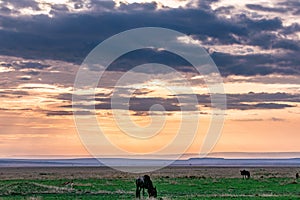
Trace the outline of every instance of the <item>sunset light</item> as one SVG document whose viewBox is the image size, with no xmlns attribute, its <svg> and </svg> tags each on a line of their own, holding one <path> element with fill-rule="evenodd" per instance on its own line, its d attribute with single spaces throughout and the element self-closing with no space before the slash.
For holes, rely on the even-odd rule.
<svg viewBox="0 0 300 200">
<path fill-rule="evenodd" d="M 104 156 L 118 157 L 117 153 L 109 150 L 108 145 L 112 144 L 126 156 L 128 152 L 138 155 L 151 154 L 172 145 L 181 129 L 191 139 L 187 148 L 183 151 L 179 150 L 185 142 L 183 138 L 163 154 L 198 155 L 205 142 L 208 131 L 225 122 L 219 137 L 215 137 L 211 154 L 234 152 L 242 153 L 256 152 L 260 153 L 277 152 L 294 153 L 300 152 L 299 117 L 300 96 L 299 49 L 299 13 L 295 1 L 287 2 L 282 0 L 268 1 L 260 0 L 250 1 L 208 1 L 186 0 L 182 1 L 122 0 L 110 1 L 30 0 L 28 1 L 0 1 L 0 76 L 0 120 L 1 131 L 0 138 L 0 157 L 10 158 L 21 157 L 47 157 L 53 155 L 60 157 L 92 157 L 83 139 L 75 114 L 83 121 L 83 135 L 103 134 L 104 141 L 91 140 Z M 151 45 L 146 32 L 115 44 L 108 45 L 112 38 L 135 28 L 153 27 L 177 31 L 183 35 L 166 37 L 162 33 L 148 34 L 157 41 L 162 40 L 161 45 Z M 213 95 L 216 103 L 222 98 L 212 88 L 219 88 L 216 82 L 210 85 L 210 81 L 220 82 L 226 96 L 226 107 L 211 103 Z M 106 52 L 87 59 L 97 46 L 107 40 Z M 82 82 L 94 80 L 93 85 L 75 89 L 76 82 L 81 81 L 80 76 L 84 78 Z M 137 49 L 111 60 L 113 53 L 129 49 L 136 45 Z M 191 62 L 183 56 L 189 56 L 201 59 L 199 66 L 192 66 Z M 181 57 L 167 50 L 168 41 L 173 49 L 181 47 Z M 219 72 L 208 69 L 213 62 Z M 104 68 L 104 64 L 109 65 L 98 81 L 99 75 Z M 160 71 L 158 64 L 170 67 Z M 202 74 L 195 71 L 195 67 L 203 68 Z M 216 109 L 222 110 L 223 114 L 213 111 Z M 152 63 L 153 67 L 145 66 L 146 63 Z M 203 52 L 195 50 L 199 47 L 203 48 Z M 149 45 L 144 49 L 140 48 L 145 44 Z M 182 125 L 182 120 L 186 120 L 186 124 Z M 85 71 L 78 73 L 83 67 Z M 99 63 L 94 61 L 101 58 Z"/>
</svg>

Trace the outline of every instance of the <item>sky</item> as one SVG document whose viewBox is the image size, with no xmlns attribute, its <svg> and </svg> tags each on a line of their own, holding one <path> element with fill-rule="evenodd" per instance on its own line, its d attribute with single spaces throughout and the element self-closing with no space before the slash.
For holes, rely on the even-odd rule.
<svg viewBox="0 0 300 200">
<path fill-rule="evenodd" d="M 223 116 L 225 120 L 221 134 L 211 152 L 300 152 L 300 56 L 300 2 L 296 0 L 164 0 L 117 0 L 113 1 L 91 0 L 0 0 L 0 157 L 9 158 L 22 157 L 73 156 L 90 156 L 76 128 L 73 111 L 82 111 L 82 106 L 72 108 L 72 94 L 76 74 L 87 55 L 101 42 L 114 35 L 134 28 L 149 27 L 161 27 L 181 32 L 187 36 L 177 38 L 176 42 L 189 46 L 199 46 L 205 49 L 219 69 L 227 99 L 227 108 Z M 198 154 L 213 118 L 210 94 L 203 76 L 195 72 L 187 61 L 162 49 L 153 49 L 149 48 L 132 52 L 120 57 L 111 64 L 103 77 L 102 84 L 98 84 L 94 97 L 86 95 L 87 99 L 95 104 L 95 112 L 81 112 L 81 116 L 95 115 L 106 139 L 123 151 L 141 155 L 155 152 L 172 143 L 180 127 L 182 115 L 186 116 L 188 123 L 192 123 L 195 115 L 200 116 L 197 129 L 189 130 L 186 134 L 197 132 L 184 151 L 180 150 L 180 144 L 175 144 L 168 154 Z M 165 117 L 165 123 L 153 136 L 144 141 L 124 134 L 116 122 L 111 105 L 115 83 L 125 73 L 134 67 L 146 63 L 159 63 L 170 66 L 190 83 L 190 86 L 183 85 L 177 73 L 153 73 L 150 79 L 143 79 L 144 73 L 136 74 L 136 83 L 129 84 L 116 88 L 131 93 L 129 111 L 125 115 L 142 128 L 159 121 L 161 117 Z M 176 96 L 167 87 L 174 87 L 180 90 L 180 95 L 187 99 L 191 96 L 188 89 L 192 88 L 197 99 L 197 105 L 189 111 L 182 112 Z M 100 152 L 98 156 L 115 155 L 105 143 L 100 143 Z M 165 112 L 149 111 L 153 104 L 160 104 L 165 108 Z M 85 134 L 95 131 L 87 128 Z"/>
</svg>

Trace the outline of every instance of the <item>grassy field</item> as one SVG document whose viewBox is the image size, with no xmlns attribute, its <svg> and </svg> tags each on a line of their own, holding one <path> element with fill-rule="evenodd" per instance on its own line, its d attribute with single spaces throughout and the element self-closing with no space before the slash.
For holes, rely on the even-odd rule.
<svg viewBox="0 0 300 200">
<path fill-rule="evenodd" d="M 158 190 L 158 199 L 217 199 L 300 199 L 300 182 L 297 182 L 294 177 L 295 173 L 300 170 L 296 168 L 253 168 L 247 169 L 252 172 L 252 178 L 248 180 L 243 180 L 239 174 L 239 168 L 209 168 L 191 167 L 187 168 L 173 167 L 150 173 L 152 179 L 154 184 Z M 134 182 L 137 175 L 117 172 L 107 168 L 4 168 L 0 169 L 0 199 L 6 200 L 17 199 L 100 199 L 134 199 L 135 191 L 135 186 Z M 70 182 L 73 181 L 73 185 L 64 185 L 65 182 Z"/>
</svg>

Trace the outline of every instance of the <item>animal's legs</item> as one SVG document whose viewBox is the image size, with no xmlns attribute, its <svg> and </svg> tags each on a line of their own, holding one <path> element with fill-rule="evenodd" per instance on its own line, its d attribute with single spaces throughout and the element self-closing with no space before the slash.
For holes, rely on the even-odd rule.
<svg viewBox="0 0 300 200">
<path fill-rule="evenodd" d="M 140 198 L 140 188 L 138 187 L 136 187 L 136 198 Z"/>
</svg>

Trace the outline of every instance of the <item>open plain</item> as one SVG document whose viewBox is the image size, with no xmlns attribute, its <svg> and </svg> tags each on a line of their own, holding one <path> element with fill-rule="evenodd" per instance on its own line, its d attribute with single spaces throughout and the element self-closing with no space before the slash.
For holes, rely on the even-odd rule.
<svg viewBox="0 0 300 200">
<path fill-rule="evenodd" d="M 234 167 L 168 167 L 157 171 L 148 173 L 152 180 L 158 191 L 158 199 L 246 199 L 300 199 L 300 180 L 295 179 L 295 174 L 300 171 L 300 168 L 292 167 L 247 168 L 251 173 L 251 179 L 243 179 L 240 174 L 240 170 L 245 168 Z M 34 167 L 27 168 L 25 167 L 20 168 L 10 167 L 12 168 L 0 168 L 0 199 L 6 200 L 11 199 L 116 199 L 135 199 L 135 178 L 142 174 L 133 174 L 116 171 L 112 169 L 104 167 Z"/>
</svg>

